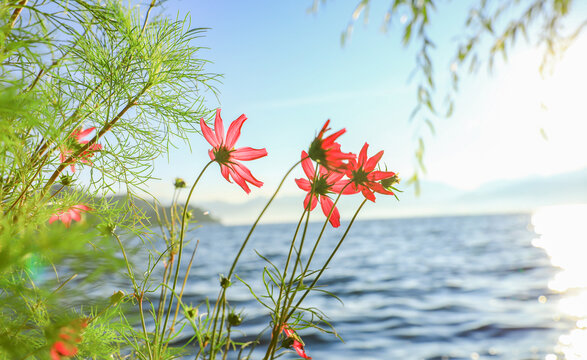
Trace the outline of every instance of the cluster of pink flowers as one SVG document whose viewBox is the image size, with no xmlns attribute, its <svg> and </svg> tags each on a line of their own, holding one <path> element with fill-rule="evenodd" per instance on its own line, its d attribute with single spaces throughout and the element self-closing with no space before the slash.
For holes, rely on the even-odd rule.
<svg viewBox="0 0 587 360">
<path fill-rule="evenodd" d="M 392 195 L 393 184 L 399 181 L 395 172 L 375 170 L 383 155 L 383 150 L 369 158 L 367 154 L 369 144 L 365 143 L 358 155 L 342 152 L 341 146 L 336 140 L 347 131 L 342 129 L 327 136 L 330 120 L 328 120 L 311 143 L 307 152 L 301 151 L 301 165 L 307 179 L 295 179 L 297 186 L 307 192 L 303 204 L 306 211 L 313 211 L 319 202 L 324 213 L 333 227 L 340 227 L 340 214 L 329 195 L 336 194 L 346 195 L 360 193 L 368 200 L 375 202 L 375 193 Z M 258 187 L 264 185 L 240 162 L 258 159 L 267 155 L 266 149 L 256 149 L 249 147 L 234 148 L 247 117 L 243 114 L 231 123 L 225 135 L 220 109 L 217 109 L 214 124 L 214 130 L 210 129 L 203 119 L 199 120 L 202 134 L 212 147 L 208 152 L 211 160 L 219 164 L 222 176 L 229 182 L 235 181 L 246 193 L 250 193 L 249 184 Z M 92 127 L 84 130 L 80 128 L 73 131 L 69 144 L 61 149 L 60 159 L 62 163 L 69 161 L 72 172 L 75 172 L 75 161 L 92 165 L 91 158 L 96 151 L 103 150 L 100 144 L 93 144 L 75 158 L 70 158 L 73 153 L 90 141 L 82 139 L 96 129 Z M 52 360 L 57 360 L 76 355 L 81 332 L 86 327 L 87 321 L 82 321 L 60 329 L 60 339 L 53 344 L 50 351 Z M 57 212 L 50 217 L 49 224 L 60 219 L 68 228 L 73 220 L 80 221 L 82 212 L 91 211 L 87 205 L 77 204 L 66 210 Z M 301 339 L 289 325 L 284 324 L 282 330 L 298 355 L 305 359 L 312 359 L 306 353 Z"/>
<path fill-rule="evenodd" d="M 331 212 L 329 220 L 333 227 L 340 227 L 340 214 L 329 195 L 334 194 L 355 194 L 361 192 L 366 199 L 375 202 L 375 192 L 388 195 L 395 194 L 385 185 L 398 180 L 395 172 L 375 170 L 384 152 L 380 151 L 372 157 L 367 157 L 368 143 L 364 144 L 358 155 L 342 152 L 340 144 L 336 140 L 347 131 L 342 129 L 327 136 L 330 120 L 328 120 L 311 143 L 308 152 L 302 150 L 301 159 L 302 167 L 307 179 L 294 179 L 298 187 L 307 192 L 304 202 L 304 209 L 311 211 L 320 203 L 323 213 L 328 217 Z M 205 138 L 213 147 L 209 152 L 210 159 L 219 163 L 222 174 L 227 181 L 231 182 L 231 177 L 247 194 L 251 191 L 247 183 L 260 187 L 264 184 L 254 177 L 248 168 L 239 162 L 257 159 L 267 155 L 266 149 L 254 149 L 249 147 L 235 148 L 235 144 L 240 136 L 240 131 L 244 122 L 247 118 L 244 114 L 231 123 L 225 138 L 223 121 L 220 116 L 220 109 L 217 109 L 213 131 L 208 127 L 203 119 L 200 120 L 201 130 Z M 315 167 L 312 161 L 316 163 Z"/>
<path fill-rule="evenodd" d="M 90 141 L 83 139 L 96 129 L 93 127 L 85 129 L 80 127 L 73 130 L 66 144 L 60 148 L 60 159 L 61 163 L 69 163 L 72 172 L 76 172 L 75 163 L 78 161 L 89 165 L 93 165 L 91 159 L 96 151 L 99 151 L 103 149 L 102 145 L 96 143 L 92 144 L 77 157 L 69 159 L 71 156 Z M 49 219 L 50 224 L 58 220 L 60 220 L 66 227 L 70 227 L 72 220 L 80 221 L 82 212 L 86 212 L 91 210 L 88 206 L 81 204 L 77 204 L 66 210 L 62 210 L 52 215 Z"/>
<path fill-rule="evenodd" d="M 369 145 L 365 143 L 359 153 L 359 157 L 352 153 L 345 153 L 341 151 L 341 146 L 336 141 L 346 130 L 342 129 L 323 139 L 323 135 L 328 131 L 329 119 L 311 144 L 308 153 L 303 150 L 301 155 L 303 170 L 308 179 L 295 179 L 296 183 L 300 189 L 308 192 L 304 201 L 304 208 L 309 211 L 313 210 L 318 202 L 320 202 L 322 210 L 327 217 L 331 214 L 329 220 L 333 227 L 340 227 L 340 214 L 329 195 L 334 194 L 355 194 L 361 192 L 366 199 L 375 202 L 375 192 L 392 196 L 393 192 L 381 184 L 382 181 L 396 177 L 395 172 L 375 170 L 385 151 L 381 151 L 369 158 L 366 153 Z M 317 174 L 312 161 L 316 162 Z"/>
</svg>

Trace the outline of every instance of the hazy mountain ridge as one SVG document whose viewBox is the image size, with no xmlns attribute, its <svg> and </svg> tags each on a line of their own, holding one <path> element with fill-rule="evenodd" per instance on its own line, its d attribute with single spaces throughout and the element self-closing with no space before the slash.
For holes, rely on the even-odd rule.
<svg viewBox="0 0 587 360">
<path fill-rule="evenodd" d="M 187 210 L 192 212 L 192 217 L 189 221 L 195 221 L 205 223 L 219 223 L 220 220 L 210 215 L 208 211 L 203 210 L 199 207 L 190 204 Z M 151 224 L 157 224 L 157 214 L 153 205 L 153 202 L 142 199 L 134 198 L 133 200 L 135 204 L 146 216 Z M 127 201 L 127 195 L 115 195 L 107 197 L 107 199 L 113 202 L 123 202 Z M 171 205 L 166 205 L 158 204 L 158 211 L 161 217 L 164 211 L 169 216 L 171 212 Z M 177 210 L 182 211 L 183 209 L 181 205 L 179 205 Z"/>
<path fill-rule="evenodd" d="M 366 204 L 360 216 L 361 219 L 376 218 L 490 213 L 511 212 L 527 212 L 541 206 L 574 203 L 587 203 L 587 168 L 575 171 L 548 176 L 535 176 L 513 180 L 504 180 L 487 183 L 474 190 L 468 191 L 455 188 L 443 183 L 422 181 L 422 193 L 420 197 L 415 197 L 413 187 L 399 185 L 405 192 L 398 194 L 399 202 L 392 197 L 378 196 L 376 204 Z M 269 199 L 262 197 L 258 197 L 239 204 L 219 201 L 199 204 L 227 224 L 253 222 Z M 297 221 L 303 210 L 304 193 L 300 190 L 300 195 L 278 197 L 273 203 L 264 217 L 264 222 L 286 222 Z M 360 201 L 360 196 L 342 197 L 338 206 L 342 218 L 350 218 Z"/>
</svg>

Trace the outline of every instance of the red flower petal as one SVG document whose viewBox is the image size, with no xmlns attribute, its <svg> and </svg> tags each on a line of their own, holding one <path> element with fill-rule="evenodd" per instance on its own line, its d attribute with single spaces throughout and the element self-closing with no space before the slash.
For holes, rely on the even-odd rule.
<svg viewBox="0 0 587 360">
<path fill-rule="evenodd" d="M 328 119 L 323 126 L 316 137 L 317 138 L 321 140 L 325 132 L 329 130 L 328 125 L 329 125 L 330 119 Z"/>
<path fill-rule="evenodd" d="M 55 342 L 52 348 L 58 355 L 65 356 L 73 356 L 77 354 L 77 347 L 73 345 L 67 344 L 66 343 L 61 341 L 56 341 L 58 342 Z"/>
<path fill-rule="evenodd" d="M 335 142 L 335 140 L 346 132 L 346 129 L 342 129 L 330 135 L 324 139 L 323 140 L 322 145 L 323 143 L 323 147 L 331 147 Z M 340 145 L 338 145 L 339 150 L 340 149 Z"/>
<path fill-rule="evenodd" d="M 80 221 L 81 219 L 81 217 L 80 212 L 74 209 L 70 209 L 69 212 L 68 212 L 71 219 L 76 221 Z"/>
<path fill-rule="evenodd" d="M 66 227 L 69 227 L 71 222 L 71 216 L 68 211 L 60 216 L 60 220 L 64 223 Z"/>
<path fill-rule="evenodd" d="M 223 122 L 221 118 L 220 113 L 221 109 L 219 107 L 216 111 L 214 126 L 214 130 L 217 141 L 220 144 L 222 144 L 224 140 L 224 131 Z"/>
<path fill-rule="evenodd" d="M 90 211 L 91 209 L 91 208 L 85 205 L 81 204 L 78 204 L 73 206 L 74 209 L 78 209 L 80 211 Z"/>
<path fill-rule="evenodd" d="M 240 132 L 243 124 L 248 118 L 243 114 L 230 124 L 227 134 L 225 145 L 228 150 L 232 149 L 240 136 Z"/>
<path fill-rule="evenodd" d="M 307 355 L 304 349 L 304 348 L 303 344 L 296 340 L 294 340 L 294 342 L 292 346 L 296 352 L 299 356 L 305 359 L 313 359 Z"/>
<path fill-rule="evenodd" d="M 367 159 L 367 153 L 368 143 L 365 143 L 361 150 L 359 154 L 358 161 L 358 165 L 362 167 Z"/>
<path fill-rule="evenodd" d="M 367 175 L 367 178 L 371 181 L 377 181 L 388 178 L 392 177 L 396 174 L 394 172 L 374 171 Z"/>
<path fill-rule="evenodd" d="M 308 204 L 311 200 L 309 211 L 312 211 L 316 206 L 318 201 L 316 196 L 310 192 L 308 192 L 304 200 L 304 209 L 308 209 Z"/>
<path fill-rule="evenodd" d="M 233 168 L 228 168 L 227 166 L 230 175 L 237 184 L 248 194 L 252 191 L 250 189 L 248 186 L 245 181 Z"/>
<path fill-rule="evenodd" d="M 379 152 L 372 157 L 368 159 L 364 166 L 364 170 L 365 172 L 369 172 L 373 171 L 379 161 L 383 155 L 384 151 L 383 150 Z"/>
<path fill-rule="evenodd" d="M 386 189 L 380 183 L 374 182 L 372 182 L 366 185 L 373 190 L 379 193 L 388 195 L 392 195 L 394 194 L 393 192 Z"/>
<path fill-rule="evenodd" d="M 244 179 L 248 182 L 257 187 L 262 187 L 263 183 L 254 177 L 248 168 L 241 164 L 237 162 L 236 161 L 233 165 L 234 170 Z"/>
<path fill-rule="evenodd" d="M 266 156 L 267 156 L 267 152 L 265 148 L 261 149 L 254 149 L 250 147 L 243 147 L 238 149 L 237 149 L 231 153 L 231 159 L 246 161 L 253 160 Z"/>
<path fill-rule="evenodd" d="M 61 357 L 54 348 L 51 348 L 50 352 L 51 360 L 61 360 Z"/>
<path fill-rule="evenodd" d="M 374 194 L 365 186 L 360 186 L 362 194 L 369 200 L 373 202 L 375 202 L 376 199 Z"/>
<path fill-rule="evenodd" d="M 305 151 L 302 151 L 302 167 L 306 176 L 310 179 L 312 179 L 315 177 L 315 173 L 314 166 L 308 155 Z"/>
<path fill-rule="evenodd" d="M 351 184 L 349 180 L 343 180 L 332 185 L 330 189 L 331 190 L 335 193 L 341 193 L 345 195 L 355 194 L 359 191 L 355 189 L 354 190 L 352 183 Z"/>
<path fill-rule="evenodd" d="M 311 183 L 306 179 L 295 179 L 295 181 L 299 188 L 305 191 L 311 191 Z"/>
<path fill-rule="evenodd" d="M 327 172 L 327 171 L 325 168 L 321 167 L 321 174 L 323 169 L 325 172 L 327 184 L 333 184 L 339 181 L 344 175 L 344 174 L 345 173 L 332 171 L 333 172 Z"/>
<path fill-rule="evenodd" d="M 215 148 L 219 147 L 221 144 L 217 141 L 216 136 L 214 133 L 208 126 L 205 122 L 203 118 L 201 118 L 200 121 L 200 125 L 202 133 L 204 137 L 208 142 L 211 145 Z"/>
<path fill-rule="evenodd" d="M 95 127 L 91 127 L 81 131 L 79 130 L 72 132 L 72 136 L 75 136 L 77 141 L 81 143 L 82 139 L 83 138 L 90 134 L 91 132 L 95 130 Z M 86 142 L 87 144 L 87 141 Z"/>
<path fill-rule="evenodd" d="M 333 206 L 334 205 L 332 200 L 327 196 L 320 196 L 320 201 L 322 210 L 325 216 L 328 217 Z M 329 220 L 333 227 L 339 227 L 340 225 L 340 217 L 338 209 L 335 206 L 331 216 Z"/>
<path fill-rule="evenodd" d="M 222 176 L 230 183 L 232 183 L 232 182 L 229 177 L 229 170 L 228 166 L 224 165 L 220 165 L 221 171 Z"/>
</svg>

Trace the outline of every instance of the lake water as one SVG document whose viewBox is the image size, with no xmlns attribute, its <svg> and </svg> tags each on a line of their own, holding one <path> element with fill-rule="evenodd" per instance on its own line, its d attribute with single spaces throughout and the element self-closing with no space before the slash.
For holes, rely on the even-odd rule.
<svg viewBox="0 0 587 360">
<path fill-rule="evenodd" d="M 313 305 L 325 311 L 345 343 L 332 336 L 309 329 L 300 332 L 309 355 L 316 359 L 547 359 L 587 359 L 587 235 L 585 224 L 587 208 L 579 206 L 549 209 L 533 214 L 422 218 L 363 221 L 356 222 L 344 244 L 319 283 L 338 296 L 344 304 L 331 297 L 315 294 L 307 298 L 306 305 Z M 218 273 L 226 273 L 248 227 L 237 226 L 206 225 L 188 234 L 194 240 L 199 239 L 197 254 L 184 295 L 184 301 L 196 305 L 206 297 L 215 298 L 218 293 Z M 277 264 L 284 264 L 294 224 L 260 225 L 251 240 L 237 268 L 237 274 L 259 291 L 263 288 L 260 280 L 263 262 L 253 251 L 257 250 Z M 245 322 L 239 329 L 248 335 L 255 335 L 269 324 L 270 319 L 262 307 L 255 302 L 246 287 L 238 282 L 228 290 L 230 304 L 245 313 Z M 347 225 L 343 222 L 340 230 L 330 231 L 322 242 L 314 264 L 323 262 Z M 319 225 L 312 225 L 308 241 L 314 237 Z M 266 348 L 262 343 L 255 358 Z M 292 352 L 283 358 L 296 358 Z M 193 249 L 193 242 L 186 253 Z"/>
</svg>

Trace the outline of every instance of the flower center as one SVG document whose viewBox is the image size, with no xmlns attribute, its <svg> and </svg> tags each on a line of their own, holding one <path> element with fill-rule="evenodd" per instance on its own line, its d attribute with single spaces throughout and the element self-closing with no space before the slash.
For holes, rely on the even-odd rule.
<svg viewBox="0 0 587 360">
<path fill-rule="evenodd" d="M 318 163 L 323 163 L 326 159 L 326 152 L 324 148 L 323 150 L 322 143 L 322 139 L 315 138 L 312 142 L 309 147 L 308 154 L 310 158 Z"/>
<path fill-rule="evenodd" d="M 368 182 L 367 173 L 362 169 L 358 169 L 360 170 L 352 171 L 352 182 L 357 185 L 364 184 Z"/>
<path fill-rule="evenodd" d="M 321 176 L 312 184 L 312 191 L 314 194 L 323 195 L 327 195 L 330 187 L 331 187 L 331 185 L 327 183 L 326 178 L 325 178 Z"/>
<path fill-rule="evenodd" d="M 230 160 L 230 154 L 232 151 L 223 146 L 216 150 L 214 152 L 215 161 L 221 164 L 225 164 L 229 162 Z"/>
</svg>

